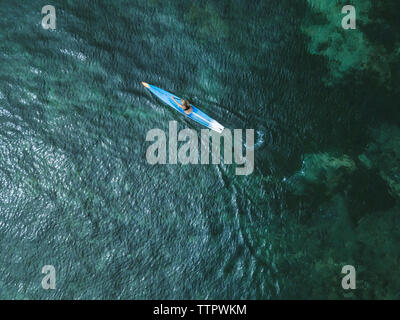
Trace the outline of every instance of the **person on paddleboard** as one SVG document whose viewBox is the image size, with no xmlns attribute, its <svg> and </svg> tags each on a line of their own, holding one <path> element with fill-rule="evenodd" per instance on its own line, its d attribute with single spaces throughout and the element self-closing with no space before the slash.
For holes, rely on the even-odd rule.
<svg viewBox="0 0 400 320">
<path fill-rule="evenodd" d="M 189 115 L 193 110 L 191 104 L 186 100 L 182 100 L 182 107 L 184 110 L 185 114 Z"/>
<path fill-rule="evenodd" d="M 188 115 L 192 113 L 193 111 L 191 104 L 187 100 L 181 99 L 181 104 L 179 104 L 173 97 L 173 99 L 178 105 L 180 107 L 183 109 L 185 114 Z"/>
</svg>

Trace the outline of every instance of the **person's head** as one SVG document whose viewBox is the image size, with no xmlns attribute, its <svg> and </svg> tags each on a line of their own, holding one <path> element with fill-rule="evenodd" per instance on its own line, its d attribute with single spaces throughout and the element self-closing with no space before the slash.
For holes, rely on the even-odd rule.
<svg viewBox="0 0 400 320">
<path fill-rule="evenodd" d="M 190 106 L 189 102 L 186 100 L 182 100 L 182 105 L 188 107 Z"/>
</svg>

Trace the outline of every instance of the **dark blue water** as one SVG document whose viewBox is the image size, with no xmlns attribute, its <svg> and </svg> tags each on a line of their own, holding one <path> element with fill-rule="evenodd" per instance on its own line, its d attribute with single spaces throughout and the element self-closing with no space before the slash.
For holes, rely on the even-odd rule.
<svg viewBox="0 0 400 320">
<path fill-rule="evenodd" d="M 358 30 L 343 31 L 340 27 L 342 2 L 288 1 L 108 1 L 54 1 L 50 3 L 56 8 L 56 30 L 44 30 L 41 25 L 43 1 L 2 1 L 0 7 L 0 228 L 0 299 L 179 299 L 398 298 L 399 222 L 400 168 L 399 89 L 398 20 L 390 13 L 399 7 L 393 0 L 378 4 L 356 1 L 355 6 L 361 11 Z M 150 129 L 159 128 L 168 132 L 168 121 L 178 121 L 178 129 L 191 128 L 200 132 L 201 127 L 169 109 L 145 91 L 140 81 L 149 82 L 186 98 L 229 129 L 255 129 L 255 169 L 250 176 L 237 176 L 234 165 L 150 165 L 146 160 L 146 134 Z M 348 292 L 341 287 L 342 267 L 349 264 L 356 266 L 358 290 Z M 41 285 L 43 265 L 54 265 L 56 272 L 56 290 L 44 290 Z"/>
</svg>

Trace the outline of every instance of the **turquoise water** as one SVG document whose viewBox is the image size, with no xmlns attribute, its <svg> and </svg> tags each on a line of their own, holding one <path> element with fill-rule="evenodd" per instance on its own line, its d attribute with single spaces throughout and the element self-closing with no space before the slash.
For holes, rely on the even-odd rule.
<svg viewBox="0 0 400 320">
<path fill-rule="evenodd" d="M 396 270 L 399 262 L 400 136 L 399 89 L 400 67 L 398 3 L 385 0 L 385 5 L 356 1 L 360 14 L 358 29 L 344 31 L 340 26 L 342 1 L 179 1 L 85 1 L 54 1 L 50 3 L 39 1 L 2 1 L 0 5 L 0 291 L 1 299 L 288 299 L 399 298 L 400 278 Z M 191 128 L 200 132 L 201 127 L 169 109 L 145 91 L 140 81 L 146 81 L 186 98 L 228 128 L 255 129 L 255 169 L 250 176 L 237 176 L 232 165 L 149 165 L 146 160 L 146 132 L 156 127 L 168 132 L 168 121 L 178 121 L 178 129 Z M 354 265 L 357 271 L 357 290 L 346 291 L 341 288 L 342 266 Z M 56 30 L 43 30 L 41 9 L 46 3 L 56 7 Z M 56 290 L 42 290 L 43 265 L 53 265 L 56 270 Z"/>
</svg>

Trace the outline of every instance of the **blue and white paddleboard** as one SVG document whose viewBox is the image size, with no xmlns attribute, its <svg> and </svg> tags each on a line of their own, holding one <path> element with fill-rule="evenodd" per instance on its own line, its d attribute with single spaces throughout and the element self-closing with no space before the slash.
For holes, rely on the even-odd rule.
<svg viewBox="0 0 400 320">
<path fill-rule="evenodd" d="M 189 115 L 185 114 L 184 109 L 178 105 L 183 103 L 181 102 L 184 100 L 162 89 L 144 82 L 141 82 L 145 87 L 156 96 L 165 103 L 177 111 L 191 119 L 199 123 L 208 128 L 220 133 L 224 130 L 224 127 L 215 120 L 210 117 L 206 114 L 192 105 L 192 111 Z"/>
</svg>

